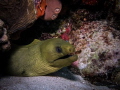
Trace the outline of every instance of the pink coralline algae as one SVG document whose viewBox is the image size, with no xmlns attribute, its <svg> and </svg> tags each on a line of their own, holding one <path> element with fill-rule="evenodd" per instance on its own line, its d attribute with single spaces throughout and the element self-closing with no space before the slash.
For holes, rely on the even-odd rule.
<svg viewBox="0 0 120 90">
<path fill-rule="evenodd" d="M 71 25 L 68 25 L 70 26 L 66 26 L 68 27 L 64 29 L 67 30 L 62 34 L 60 36 L 62 39 L 68 41 L 69 39 L 69 35 L 71 31 Z"/>
</svg>

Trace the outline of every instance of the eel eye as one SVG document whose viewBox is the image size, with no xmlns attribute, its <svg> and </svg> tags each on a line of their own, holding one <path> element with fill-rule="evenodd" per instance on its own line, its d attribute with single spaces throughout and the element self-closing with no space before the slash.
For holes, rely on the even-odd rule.
<svg viewBox="0 0 120 90">
<path fill-rule="evenodd" d="M 58 53 L 62 53 L 62 48 L 58 46 L 57 48 L 56 46 L 56 50 Z"/>
</svg>

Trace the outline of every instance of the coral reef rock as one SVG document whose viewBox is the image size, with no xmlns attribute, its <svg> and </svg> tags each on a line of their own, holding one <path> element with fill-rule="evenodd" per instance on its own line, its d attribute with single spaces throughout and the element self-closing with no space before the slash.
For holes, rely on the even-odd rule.
<svg viewBox="0 0 120 90">
<path fill-rule="evenodd" d="M 90 76 L 103 75 L 103 74 L 105 75 L 107 74 L 116 68 L 120 66 L 120 32 L 109 26 L 108 26 L 106 21 L 94 21 L 90 22 L 86 22 L 79 28 L 78 29 L 71 32 L 69 42 L 74 45 L 75 45 L 76 49 L 76 51 L 81 51 L 81 53 L 78 53 L 78 59 L 76 63 L 75 64 L 79 69 L 82 74 L 86 76 Z"/>
</svg>

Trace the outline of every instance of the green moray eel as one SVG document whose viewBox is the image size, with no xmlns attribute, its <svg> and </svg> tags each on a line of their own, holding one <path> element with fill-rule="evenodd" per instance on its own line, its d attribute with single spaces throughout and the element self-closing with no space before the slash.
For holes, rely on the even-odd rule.
<svg viewBox="0 0 120 90">
<path fill-rule="evenodd" d="M 65 41 L 61 39 L 55 38 L 51 39 L 50 39 L 42 41 L 36 39 L 31 43 L 28 45 L 21 46 L 17 46 L 16 48 L 11 50 L 10 52 L 10 56 L 8 64 L 8 72 L 10 75 L 19 76 L 37 76 L 49 74 L 59 70 L 60 69 L 67 66 L 71 65 L 72 63 L 73 62 L 77 60 L 77 55 L 72 54 L 75 50 L 74 46 Z"/>
</svg>

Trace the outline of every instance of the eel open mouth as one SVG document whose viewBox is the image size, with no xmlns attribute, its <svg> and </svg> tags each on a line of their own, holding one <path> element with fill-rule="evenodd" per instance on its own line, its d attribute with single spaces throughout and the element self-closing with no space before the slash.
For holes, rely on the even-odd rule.
<svg viewBox="0 0 120 90">
<path fill-rule="evenodd" d="M 73 56 L 79 53 L 81 53 L 81 51 L 77 51 L 72 53 L 71 53 L 59 58 L 54 60 L 55 61 L 62 59 L 65 59 Z"/>
<path fill-rule="evenodd" d="M 66 55 L 64 56 L 59 58 L 53 61 L 56 61 L 60 59 L 65 59 L 70 57 L 74 55 Z"/>
</svg>

